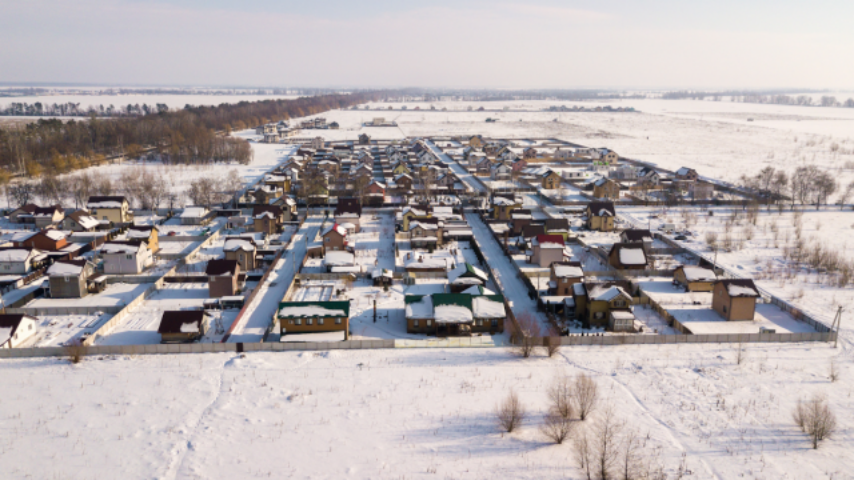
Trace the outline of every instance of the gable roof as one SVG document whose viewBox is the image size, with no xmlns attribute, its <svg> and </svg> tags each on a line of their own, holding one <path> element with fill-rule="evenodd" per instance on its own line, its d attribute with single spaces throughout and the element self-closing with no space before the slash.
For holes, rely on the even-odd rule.
<svg viewBox="0 0 854 480">
<path fill-rule="evenodd" d="M 14 337 L 17 329 L 20 325 L 22 320 L 26 317 L 31 319 L 37 322 L 37 318 L 28 315 L 20 314 L 0 314 L 0 346 L 4 345 L 8 340 Z"/>
<path fill-rule="evenodd" d="M 349 317 L 350 301 L 328 301 L 326 302 L 280 302 L 278 314 L 278 318 L 295 318 L 318 317 Z"/>
<path fill-rule="evenodd" d="M 121 208 L 122 204 L 128 200 L 123 196 L 90 196 L 87 202 L 87 208 Z"/>
<path fill-rule="evenodd" d="M 88 262 L 85 260 L 59 260 L 52 265 L 47 271 L 48 276 L 79 276 L 83 273 Z"/>
<path fill-rule="evenodd" d="M 613 202 L 590 202 L 587 206 L 589 212 L 594 216 L 616 216 L 615 210 Z"/>
<path fill-rule="evenodd" d="M 731 297 L 759 297 L 760 295 L 758 289 L 752 279 L 725 279 L 716 281 L 715 285 L 720 284 L 724 286 L 727 293 Z"/>
<path fill-rule="evenodd" d="M 333 231 L 343 237 L 347 236 L 347 230 L 343 227 L 336 223 L 326 228 L 321 235 L 324 237 L 328 234 L 333 232 Z"/>
<path fill-rule="evenodd" d="M 647 265 L 648 261 L 642 243 L 615 243 L 609 252 L 609 258 L 612 253 L 617 253 L 617 263 L 621 266 L 628 266 L 630 267 L 642 265 Z"/>
<path fill-rule="evenodd" d="M 625 238 L 626 241 L 630 243 L 633 242 L 637 242 L 652 241 L 653 237 L 652 233 L 646 229 L 626 229 L 621 233 L 621 237 Z"/>
<path fill-rule="evenodd" d="M 682 271 L 685 277 L 687 282 L 704 282 L 715 281 L 717 278 L 713 270 L 702 267 L 690 265 L 684 265 L 676 268 L 675 271 Z"/>
<path fill-rule="evenodd" d="M 556 219 L 547 219 L 545 223 L 546 231 L 560 231 L 569 230 L 569 223 L 568 219 L 564 218 L 558 218 Z"/>
<path fill-rule="evenodd" d="M 538 246 L 541 248 L 563 248 L 565 244 L 563 236 L 559 235 L 538 235 L 532 239 L 532 246 Z"/>
<path fill-rule="evenodd" d="M 25 212 L 29 214 L 33 214 L 39 207 L 37 205 L 33 204 L 26 204 L 14 210 L 13 212 L 21 211 Z"/>
<path fill-rule="evenodd" d="M 487 282 L 488 275 L 483 271 L 466 262 L 462 265 L 458 265 L 455 269 L 448 273 L 448 282 L 453 283 L 458 280 L 464 278 L 468 278 L 477 279 L 483 282 Z"/>
<path fill-rule="evenodd" d="M 205 274 L 210 276 L 231 275 L 235 274 L 239 268 L 237 260 L 214 259 L 209 261 L 205 270 Z"/>
<path fill-rule="evenodd" d="M 93 228 L 101 223 L 86 210 L 78 210 L 66 216 L 66 218 L 72 219 L 82 227 L 88 229 Z"/>
<path fill-rule="evenodd" d="M 279 206 L 266 204 L 268 205 L 254 205 L 252 214 L 254 218 L 262 218 L 263 216 L 267 216 L 272 215 L 273 218 L 279 218 L 282 214 L 282 208 Z"/>
<path fill-rule="evenodd" d="M 25 262 L 30 258 L 40 254 L 39 250 L 28 247 L 0 247 L 0 262 L 9 263 L 16 263 Z"/>
<path fill-rule="evenodd" d="M 164 311 L 158 329 L 158 333 L 162 334 L 167 333 L 201 333 L 201 324 L 205 317 L 205 312 L 201 310 L 179 310 L 177 311 Z"/>
<path fill-rule="evenodd" d="M 256 249 L 256 245 L 253 239 L 249 237 L 226 237 L 225 240 L 223 250 L 227 252 L 231 252 L 241 250 L 249 252 L 254 252 Z"/>
</svg>

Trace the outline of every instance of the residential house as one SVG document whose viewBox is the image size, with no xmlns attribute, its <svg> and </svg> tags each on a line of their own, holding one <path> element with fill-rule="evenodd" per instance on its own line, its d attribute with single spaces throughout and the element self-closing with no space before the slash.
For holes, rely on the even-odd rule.
<svg viewBox="0 0 854 480">
<path fill-rule="evenodd" d="M 713 292 L 714 284 L 717 279 L 716 275 L 713 270 L 697 266 L 689 265 L 684 265 L 676 268 L 674 272 L 674 282 L 684 287 L 688 292 Z"/>
<path fill-rule="evenodd" d="M 443 244 L 443 231 L 442 224 L 438 218 L 424 218 L 413 220 L 409 222 L 409 227 L 410 241 L 413 247 L 425 248 L 430 247 L 434 248 Z"/>
<path fill-rule="evenodd" d="M 209 221 L 209 211 L 207 207 L 199 206 L 191 206 L 185 207 L 180 216 L 180 221 L 182 225 L 203 225 Z"/>
<path fill-rule="evenodd" d="M 324 254 L 329 251 L 348 250 L 348 231 L 335 222 L 334 224 L 328 227 L 322 232 L 321 236 L 323 240 L 323 248 Z"/>
<path fill-rule="evenodd" d="M 77 232 L 92 232 L 98 227 L 100 223 L 98 219 L 93 216 L 86 210 L 78 210 L 66 216 L 61 223 L 61 228 Z"/>
<path fill-rule="evenodd" d="M 714 195 L 714 184 L 700 181 L 696 181 L 689 184 L 689 193 L 693 201 L 702 201 L 711 199 Z"/>
<path fill-rule="evenodd" d="M 264 176 L 264 184 L 270 186 L 274 187 L 281 190 L 286 193 L 291 191 L 291 180 L 289 176 L 286 175 L 268 174 Z"/>
<path fill-rule="evenodd" d="M 590 327 L 611 327 L 613 321 L 611 313 L 616 311 L 630 313 L 633 300 L 629 293 L 629 283 L 624 281 L 616 281 L 614 282 L 597 282 L 579 283 L 573 285 L 573 297 L 575 305 L 575 316 Z M 621 324 L 625 323 L 625 319 L 619 319 Z"/>
<path fill-rule="evenodd" d="M 452 270 L 447 274 L 448 282 L 452 293 L 459 293 L 473 286 L 484 286 L 488 280 L 488 276 L 486 272 L 466 262 L 462 265 L 452 265 Z"/>
<path fill-rule="evenodd" d="M 324 148 L 325 144 L 324 138 L 319 136 L 315 136 L 310 143 L 311 148 L 318 149 L 320 149 Z"/>
<path fill-rule="evenodd" d="M 615 152 L 606 148 L 602 148 L 595 151 L 593 155 L 594 161 L 607 166 L 613 166 L 617 164 L 619 160 L 619 155 Z"/>
<path fill-rule="evenodd" d="M 552 263 L 550 270 L 549 295 L 560 296 L 573 296 L 573 285 L 583 281 L 584 275 L 580 262 L 566 262 L 562 261 Z"/>
<path fill-rule="evenodd" d="M 161 343 L 165 344 L 176 343 L 190 343 L 198 341 L 207 333 L 210 327 L 210 318 L 204 310 L 179 310 L 175 311 L 164 311 L 158 328 L 158 332 L 161 336 Z"/>
<path fill-rule="evenodd" d="M 399 174 L 394 177 L 394 182 L 397 189 L 405 191 L 412 191 L 413 180 L 411 176 L 407 174 Z"/>
<path fill-rule="evenodd" d="M 650 167 L 642 167 L 638 172 L 637 181 L 639 185 L 652 186 L 660 186 L 662 178 L 660 174 L 654 169 Z"/>
<path fill-rule="evenodd" d="M 367 195 L 373 197 L 378 197 L 384 200 L 386 191 L 386 185 L 378 181 L 374 180 L 367 187 Z"/>
<path fill-rule="evenodd" d="M 527 262 L 538 265 L 542 268 L 550 268 L 553 263 L 564 261 L 564 249 L 565 245 L 564 238 L 559 235 L 538 235 L 531 240 L 531 250 L 526 252 Z"/>
<path fill-rule="evenodd" d="M 546 235 L 545 226 L 541 224 L 529 224 L 522 228 L 521 236 L 526 243 L 530 241 L 537 236 L 542 235 Z"/>
<path fill-rule="evenodd" d="M 369 145 L 371 142 L 371 137 L 364 133 L 359 135 L 358 140 L 359 145 Z"/>
<path fill-rule="evenodd" d="M 37 333 L 38 318 L 29 315 L 19 314 L 0 314 L 0 349 L 7 348 L 17 348 Z"/>
<path fill-rule="evenodd" d="M 354 254 L 347 251 L 327 251 L 322 262 L 328 273 L 351 273 L 356 274 L 361 273 L 361 266 L 357 264 Z"/>
<path fill-rule="evenodd" d="M 597 198 L 601 198 L 615 200 L 619 199 L 620 195 L 620 185 L 612 179 L 604 177 L 602 177 L 593 182 L 593 196 Z"/>
<path fill-rule="evenodd" d="M 565 218 L 554 218 L 552 219 L 546 219 L 545 224 L 545 234 L 552 235 L 558 235 L 562 236 L 566 241 L 570 233 L 570 229 L 569 220 Z"/>
<path fill-rule="evenodd" d="M 590 202 L 586 208 L 586 225 L 588 229 L 599 231 L 614 231 L 614 222 L 616 214 L 613 202 Z"/>
<path fill-rule="evenodd" d="M 100 249 L 100 254 L 104 261 L 104 274 L 138 274 L 153 263 L 152 255 L 146 243 L 140 240 L 134 241 L 113 241 L 103 244 Z"/>
<path fill-rule="evenodd" d="M 492 208 L 493 218 L 508 221 L 512 219 L 512 214 L 514 210 L 521 208 L 522 204 L 513 196 L 504 196 L 494 195 L 492 199 L 493 210 Z"/>
<path fill-rule="evenodd" d="M 130 211 L 128 200 L 123 196 L 90 196 L 87 202 L 86 208 L 94 217 L 117 224 L 133 223 L 133 215 Z"/>
<path fill-rule="evenodd" d="M 53 298 L 82 298 L 88 294 L 88 284 L 87 280 L 91 277 L 94 271 L 93 265 L 85 260 L 59 260 L 49 267 L 46 273 L 49 277 L 50 295 Z"/>
<path fill-rule="evenodd" d="M 426 204 L 421 204 L 419 205 L 412 205 L 404 207 L 401 214 L 402 226 L 402 231 L 410 231 L 410 222 L 416 219 L 425 219 L 432 218 L 433 214 L 433 207 Z"/>
<path fill-rule="evenodd" d="M 156 226 L 150 225 L 135 225 L 128 227 L 126 236 L 129 240 L 144 241 L 148 246 L 149 250 L 153 253 L 159 252 L 159 232 Z"/>
<path fill-rule="evenodd" d="M 481 333 L 493 334 L 503 332 L 507 314 L 503 295 L 472 295 L 460 293 L 451 294 L 415 295 L 407 295 L 404 299 L 408 333 L 441 336 L 460 336 Z"/>
<path fill-rule="evenodd" d="M 298 220 L 298 209 L 296 200 L 290 196 L 285 195 L 273 201 L 272 205 L 277 206 L 281 208 L 283 222 L 290 222 Z"/>
<path fill-rule="evenodd" d="M 27 247 L 2 247 L 0 250 L 0 276 L 7 275 L 25 275 L 34 269 L 39 268 L 47 258 L 42 252 L 36 249 Z"/>
<path fill-rule="evenodd" d="M 556 189 L 560 188 L 562 180 L 561 176 L 557 172 L 550 170 L 548 170 L 541 175 L 541 184 L 543 189 Z"/>
<path fill-rule="evenodd" d="M 712 308 L 728 321 L 741 321 L 754 320 L 756 302 L 760 295 L 758 290 L 754 283 L 751 279 L 727 279 L 714 281 L 713 288 Z"/>
<path fill-rule="evenodd" d="M 525 227 L 529 226 L 533 221 L 533 217 L 530 209 L 516 209 L 511 214 L 511 221 L 509 222 L 510 230 L 514 236 L 520 235 Z"/>
<path fill-rule="evenodd" d="M 490 177 L 494 180 L 506 180 L 510 178 L 511 168 L 503 163 L 496 163 L 491 166 L 490 171 Z"/>
<path fill-rule="evenodd" d="M 359 199 L 351 197 L 339 197 L 337 206 L 334 212 L 334 221 L 346 229 L 351 230 L 355 233 L 360 232 L 360 219 L 362 212 L 362 207 Z"/>
<path fill-rule="evenodd" d="M 471 147 L 476 148 L 482 148 L 484 145 L 484 140 L 481 135 L 477 135 L 469 137 L 468 141 L 468 145 Z"/>
<path fill-rule="evenodd" d="M 33 223 L 34 221 L 33 215 L 39 207 L 34 204 L 26 204 L 12 211 L 8 216 L 10 222 L 17 224 L 29 223 Z"/>
<path fill-rule="evenodd" d="M 208 261 L 205 273 L 208 277 L 209 285 L 209 297 L 216 298 L 227 296 L 233 296 L 238 293 L 239 286 L 240 266 L 236 260 L 218 259 Z"/>
<path fill-rule="evenodd" d="M 642 270 L 647 268 L 648 260 L 643 243 L 617 243 L 613 244 L 608 254 L 609 264 L 616 269 L 621 270 Z"/>
<path fill-rule="evenodd" d="M 654 238 L 652 233 L 646 229 L 627 229 L 620 233 L 620 241 L 623 243 L 642 243 L 644 250 L 648 255 L 651 251 Z"/>
<path fill-rule="evenodd" d="M 253 208 L 253 232 L 262 232 L 268 235 L 273 235 L 281 231 L 281 227 L 284 215 L 282 208 L 275 205 L 255 205 Z"/>
<path fill-rule="evenodd" d="M 26 247 L 33 248 L 44 251 L 58 251 L 68 245 L 67 236 L 64 232 L 52 229 L 43 230 L 27 237 L 19 241 L 14 241 L 14 245 L 20 247 Z"/>
<path fill-rule="evenodd" d="M 325 302 L 281 302 L 277 313 L 278 323 L 280 330 L 280 341 L 299 341 L 301 336 L 307 341 L 314 341 L 317 336 L 312 334 L 325 334 L 322 338 L 326 340 L 338 340 L 343 341 L 349 339 L 349 319 L 350 301 L 327 301 Z"/>
<path fill-rule="evenodd" d="M 247 236 L 227 237 L 224 240 L 223 250 L 225 254 L 225 259 L 235 261 L 239 264 L 240 270 L 246 272 L 256 269 L 256 257 L 257 247 L 252 237 Z"/>
<path fill-rule="evenodd" d="M 675 180 L 679 182 L 696 182 L 699 178 L 698 172 L 694 169 L 686 167 L 682 167 L 675 172 Z"/>
<path fill-rule="evenodd" d="M 58 225 L 65 217 L 64 210 L 58 205 L 56 206 L 36 208 L 32 215 L 33 215 L 34 221 L 36 228 L 43 229 L 52 226 Z"/>
</svg>

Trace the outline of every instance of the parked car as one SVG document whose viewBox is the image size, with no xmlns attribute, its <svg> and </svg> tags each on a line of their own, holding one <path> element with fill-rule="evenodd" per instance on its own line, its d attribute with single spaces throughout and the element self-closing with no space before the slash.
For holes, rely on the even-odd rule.
<svg viewBox="0 0 854 480">
<path fill-rule="evenodd" d="M 673 238 L 676 240 L 687 240 L 687 237 L 684 235 L 678 235 Z"/>
</svg>

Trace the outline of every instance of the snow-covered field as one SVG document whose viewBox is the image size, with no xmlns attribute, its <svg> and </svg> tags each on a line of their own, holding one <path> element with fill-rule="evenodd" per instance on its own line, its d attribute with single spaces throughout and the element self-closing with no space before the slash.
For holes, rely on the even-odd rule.
<svg viewBox="0 0 854 480">
<path fill-rule="evenodd" d="M 505 349 L 413 349 L 234 355 L 230 354 L 88 358 L 76 367 L 55 359 L 9 360 L 0 362 L 0 376 L 4 381 L 0 458 L 6 478 L 111 478 L 119 471 L 124 479 L 223 478 L 367 478 L 390 479 L 441 478 L 465 479 L 506 478 L 547 479 L 584 478 L 570 444 L 553 445 L 537 429 L 547 408 L 546 390 L 556 376 L 586 374 L 595 378 L 601 398 L 600 409 L 585 425 L 597 420 L 607 404 L 625 424 L 620 439 L 633 429 L 642 441 L 642 462 L 661 466 L 669 478 L 847 479 L 854 464 L 850 451 L 854 410 L 850 393 L 851 357 L 849 347 L 837 351 L 824 344 L 748 345 L 744 362 L 737 366 L 731 345 L 680 345 L 564 348 L 556 358 L 519 359 Z M 799 397 L 826 393 L 842 429 L 814 451 L 789 415 Z M 512 388 L 517 392 L 530 415 L 518 431 L 503 435 L 495 424 L 494 409 Z M 833 384 L 827 378 L 830 359 L 835 357 L 843 379 Z M 573 436 L 588 427 L 579 425 Z"/>
</svg>

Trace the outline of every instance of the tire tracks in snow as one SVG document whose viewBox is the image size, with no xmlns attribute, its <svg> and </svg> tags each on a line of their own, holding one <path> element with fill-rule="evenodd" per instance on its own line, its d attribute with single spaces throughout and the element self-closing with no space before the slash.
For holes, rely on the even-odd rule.
<svg viewBox="0 0 854 480">
<path fill-rule="evenodd" d="M 682 452 L 691 453 L 677 438 L 675 430 L 657 417 L 646 406 L 634 393 L 634 392 L 621 382 L 614 376 L 608 375 L 591 368 L 582 366 L 575 363 L 564 353 L 562 348 L 560 355 L 566 360 L 568 365 L 572 366 L 579 369 L 594 373 L 602 377 L 607 377 L 623 391 L 643 413 L 647 418 L 664 427 L 667 437 L 671 444 Z M 720 476 L 700 455 L 694 455 L 704 467 L 708 474 L 719 480 L 721 480 Z"/>
</svg>

